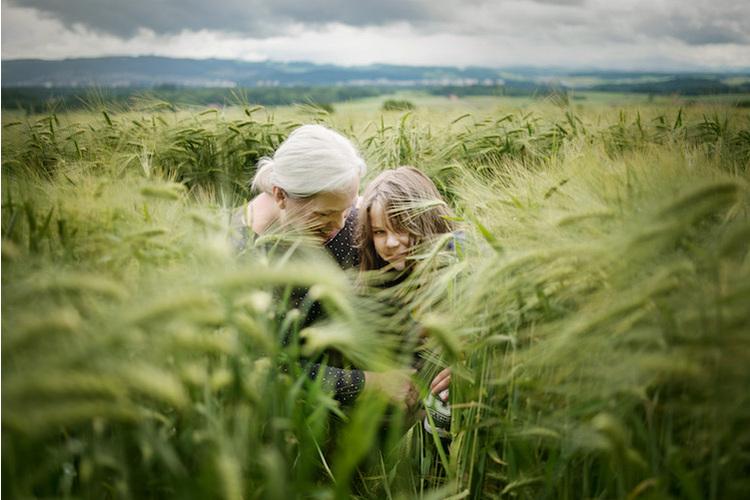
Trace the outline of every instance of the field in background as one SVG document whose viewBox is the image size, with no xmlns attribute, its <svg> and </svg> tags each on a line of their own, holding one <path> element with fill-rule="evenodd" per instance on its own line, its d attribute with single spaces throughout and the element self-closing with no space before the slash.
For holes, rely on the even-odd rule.
<svg viewBox="0 0 750 500">
<path fill-rule="evenodd" d="M 750 296 L 749 218 L 750 110 L 704 99 L 670 100 L 625 94 L 549 94 L 541 98 L 479 97 L 451 98 L 402 93 L 336 104 L 332 114 L 311 106 L 176 109 L 147 98 L 129 110 L 93 99 L 87 110 L 33 115 L 2 111 L 2 494 L 9 497 L 343 498 L 742 498 L 750 491 L 748 415 Z M 458 263 L 420 268 L 427 286 L 405 289 L 406 313 L 387 316 L 378 298 L 354 294 L 353 277 L 321 261 L 276 263 L 258 255 L 235 256 L 227 244 L 229 214 L 252 194 L 246 189 L 258 158 L 272 152 L 297 124 L 323 122 L 352 138 L 368 161 L 368 180 L 385 168 L 411 163 L 429 175 L 464 222 L 470 243 Z M 431 369 L 453 366 L 451 443 L 441 443 L 377 398 L 364 398 L 343 413 L 323 387 L 301 374 L 295 360 L 306 353 L 278 341 L 297 320 L 278 292 L 290 287 L 313 287 L 330 318 L 326 328 L 304 331 L 308 348 L 340 351 L 356 366 L 385 370 L 400 363 L 398 343 L 383 340 L 410 334 L 409 310 L 430 335 L 427 351 Z M 413 112 L 381 111 L 385 98 L 413 102 Z"/>
</svg>

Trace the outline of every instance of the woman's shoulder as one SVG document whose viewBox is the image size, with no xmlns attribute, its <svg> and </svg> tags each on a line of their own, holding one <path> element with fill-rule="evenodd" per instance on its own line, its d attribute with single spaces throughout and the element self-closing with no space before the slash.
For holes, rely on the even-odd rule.
<svg viewBox="0 0 750 500">
<path fill-rule="evenodd" d="M 278 219 L 278 207 L 272 196 L 266 193 L 261 193 L 244 205 L 244 217 L 243 221 L 245 225 L 249 227 L 257 234 L 263 234 L 268 227 Z"/>
<path fill-rule="evenodd" d="M 356 246 L 355 235 L 355 225 L 358 214 L 358 209 L 356 203 L 352 208 L 349 215 L 346 220 L 343 228 L 337 233 L 335 237 L 325 244 L 325 246 L 342 269 L 359 266 L 359 253 Z"/>
<path fill-rule="evenodd" d="M 250 231 L 245 222 L 245 214 L 247 205 L 243 205 L 233 213 L 230 219 L 230 231 L 229 240 L 236 252 L 239 253 L 245 250 L 250 239 Z"/>
<path fill-rule="evenodd" d="M 259 234 L 258 230 L 260 225 L 268 226 L 267 220 L 263 224 L 259 224 L 261 219 L 267 219 L 267 203 L 263 198 L 264 193 L 261 193 L 234 211 L 230 219 L 230 240 L 237 253 L 244 250 L 252 234 L 256 236 Z"/>
</svg>

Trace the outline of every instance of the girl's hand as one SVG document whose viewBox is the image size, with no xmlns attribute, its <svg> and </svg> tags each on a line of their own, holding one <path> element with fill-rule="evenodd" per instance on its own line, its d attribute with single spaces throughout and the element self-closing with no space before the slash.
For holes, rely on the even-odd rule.
<svg viewBox="0 0 750 500">
<path fill-rule="evenodd" d="M 445 368 L 434 378 L 430 385 L 430 394 L 436 395 L 441 393 L 445 390 L 445 394 L 441 394 L 441 399 L 446 403 L 449 395 L 447 389 L 449 388 L 451 376 L 451 368 Z"/>
</svg>

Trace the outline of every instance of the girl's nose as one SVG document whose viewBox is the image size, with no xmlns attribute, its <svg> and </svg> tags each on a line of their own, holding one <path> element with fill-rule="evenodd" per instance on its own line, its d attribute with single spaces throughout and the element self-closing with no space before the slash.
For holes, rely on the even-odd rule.
<svg viewBox="0 0 750 500">
<path fill-rule="evenodd" d="M 386 242 L 389 247 L 397 247 L 400 243 L 398 236 L 394 234 L 389 232 L 388 235 L 387 240 Z"/>
</svg>

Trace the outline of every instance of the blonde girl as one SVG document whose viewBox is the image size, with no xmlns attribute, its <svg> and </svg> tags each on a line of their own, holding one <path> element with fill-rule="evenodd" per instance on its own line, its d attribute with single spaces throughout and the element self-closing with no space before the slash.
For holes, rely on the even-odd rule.
<svg viewBox="0 0 750 500">
<path fill-rule="evenodd" d="M 395 169 L 385 171 L 378 176 L 367 186 L 359 206 L 360 215 L 355 228 L 360 256 L 360 270 L 365 271 L 388 268 L 400 271 L 411 270 L 416 250 L 442 234 L 455 232 L 455 217 L 450 209 L 445 203 L 433 182 L 419 170 L 411 166 L 402 166 Z"/>
<path fill-rule="evenodd" d="M 359 204 L 359 214 L 355 228 L 360 258 L 360 271 L 371 271 L 381 269 L 398 271 L 401 277 L 410 273 L 421 250 L 426 250 L 431 243 L 447 233 L 458 235 L 454 214 L 443 200 L 434 183 L 419 170 L 411 166 L 402 166 L 395 169 L 383 172 L 368 185 Z M 430 393 L 443 401 L 447 401 L 450 378 L 450 369 L 444 369 L 433 380 L 430 386 Z M 449 250 L 455 249 L 455 237 L 449 243 Z"/>
</svg>

